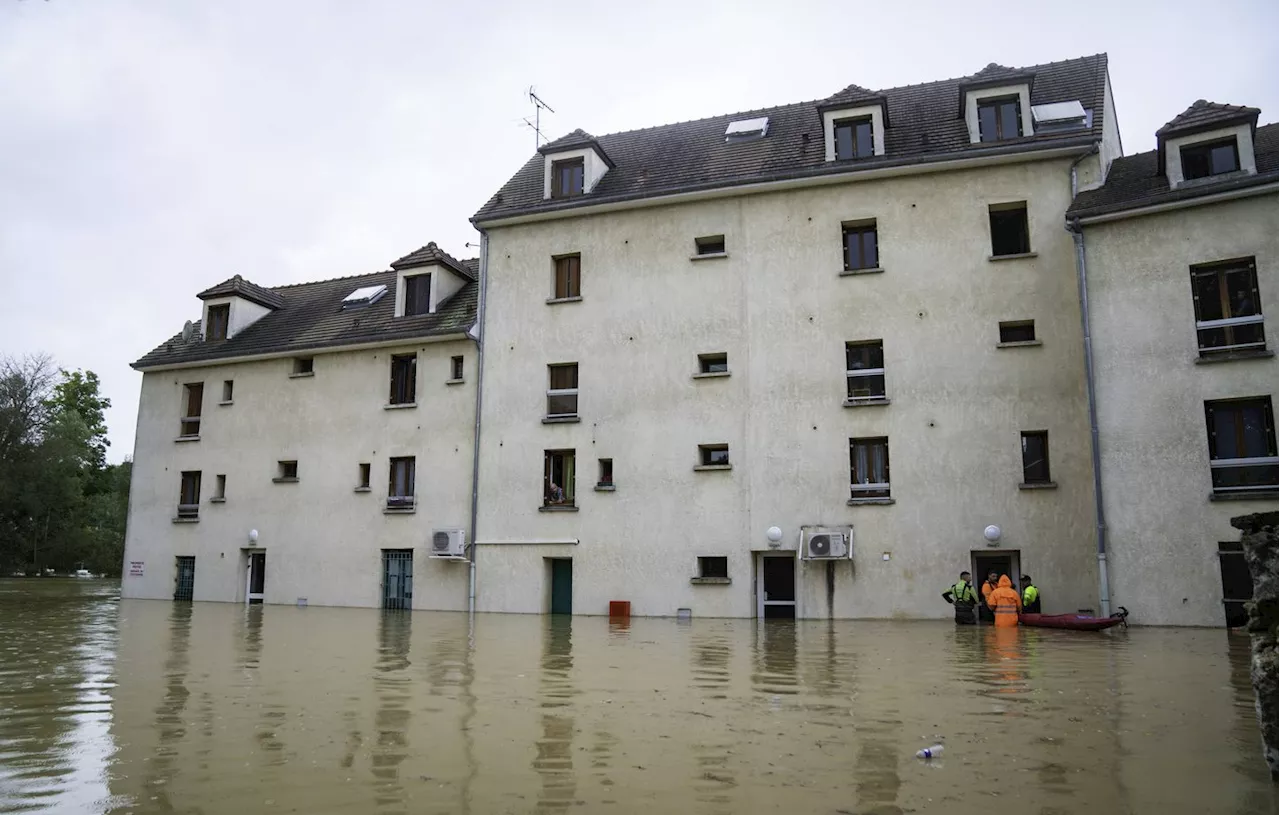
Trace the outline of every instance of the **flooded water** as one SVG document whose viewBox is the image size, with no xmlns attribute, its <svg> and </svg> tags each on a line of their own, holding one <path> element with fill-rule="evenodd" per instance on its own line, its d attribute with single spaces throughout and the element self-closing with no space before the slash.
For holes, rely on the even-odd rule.
<svg viewBox="0 0 1280 815">
<path fill-rule="evenodd" d="M 104 581 L 0 581 L 0 812 L 113 813 L 649 813 L 1082 813 L 1275 813 L 1278 799 L 1261 758 L 1248 678 L 1247 639 L 1218 630 L 1128 630 L 1101 634 L 955 627 L 948 623 L 633 620 L 628 627 L 599 618 L 467 615 L 118 600 L 118 586 Z M 938 741 L 947 748 L 940 760 L 918 761 L 914 752 Z"/>
</svg>

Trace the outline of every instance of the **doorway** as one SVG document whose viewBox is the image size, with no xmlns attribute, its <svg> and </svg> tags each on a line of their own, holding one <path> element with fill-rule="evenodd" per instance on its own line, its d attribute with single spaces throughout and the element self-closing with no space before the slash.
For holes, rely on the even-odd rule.
<svg viewBox="0 0 1280 815">
<path fill-rule="evenodd" d="M 413 550 L 383 550 L 383 592 L 382 605 L 384 609 L 405 610 L 412 608 L 412 592 Z"/>
<path fill-rule="evenodd" d="M 550 601 L 549 605 L 550 613 L 554 615 L 572 615 L 572 597 L 573 563 L 571 558 L 552 558 L 548 559 L 550 574 Z"/>
<path fill-rule="evenodd" d="M 795 585 L 796 565 L 795 554 L 789 552 L 780 554 L 764 553 L 758 554 L 756 587 L 757 607 L 757 617 L 761 619 L 794 619 L 796 615 L 796 594 Z"/>
<path fill-rule="evenodd" d="M 989 572 L 996 572 L 998 576 L 1008 575 L 1013 585 L 1014 590 L 1020 593 L 1019 580 L 1021 575 L 1020 550 L 977 550 L 972 553 L 972 567 L 975 591 L 979 600 L 978 608 L 980 622 L 994 622 L 994 616 L 984 603 L 981 590 Z"/>
<path fill-rule="evenodd" d="M 1243 627 L 1249 621 L 1245 604 L 1253 599 L 1253 581 L 1244 557 L 1242 542 L 1237 541 L 1218 543 L 1224 612 L 1227 628 Z"/>
<path fill-rule="evenodd" d="M 246 605 L 264 603 L 265 587 L 265 552 L 256 551 L 247 553 L 246 586 Z"/>
<path fill-rule="evenodd" d="M 188 602 L 193 600 L 195 556 L 177 556 L 176 561 L 176 581 L 174 597 L 175 601 L 184 601 Z"/>
</svg>

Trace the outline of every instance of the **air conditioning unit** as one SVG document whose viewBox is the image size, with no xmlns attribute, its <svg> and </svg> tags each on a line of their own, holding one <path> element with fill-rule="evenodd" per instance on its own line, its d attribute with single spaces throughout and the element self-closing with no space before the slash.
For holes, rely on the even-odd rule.
<svg viewBox="0 0 1280 815">
<path fill-rule="evenodd" d="M 844 532 L 812 532 L 808 534 L 802 554 L 804 559 L 847 559 L 850 555 L 849 542 Z"/>
<path fill-rule="evenodd" d="M 431 557 L 455 558 L 464 557 L 465 539 L 464 529 L 436 529 L 432 534 L 430 552 Z"/>
</svg>

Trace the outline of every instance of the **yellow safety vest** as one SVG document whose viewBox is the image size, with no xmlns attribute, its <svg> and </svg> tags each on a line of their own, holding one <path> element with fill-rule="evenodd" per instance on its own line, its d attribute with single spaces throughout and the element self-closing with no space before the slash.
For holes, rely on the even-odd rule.
<svg viewBox="0 0 1280 815">
<path fill-rule="evenodd" d="M 1038 589 L 1033 586 L 1028 586 L 1023 593 L 1023 600 L 1024 606 L 1034 603 L 1038 598 Z"/>
<path fill-rule="evenodd" d="M 953 601 L 958 603 L 965 602 L 976 604 L 977 598 L 972 586 L 962 581 L 958 581 L 951 589 L 953 596 Z"/>
</svg>

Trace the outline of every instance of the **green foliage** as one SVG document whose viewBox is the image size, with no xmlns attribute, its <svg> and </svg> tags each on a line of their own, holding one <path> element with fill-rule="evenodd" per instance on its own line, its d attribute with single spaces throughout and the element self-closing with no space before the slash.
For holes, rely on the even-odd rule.
<svg viewBox="0 0 1280 815">
<path fill-rule="evenodd" d="M 92 371 L 56 371 L 47 355 L 19 358 L 0 358 L 0 575 L 20 568 L 33 573 L 39 568 L 54 568 L 61 573 L 81 566 L 95 572 L 117 573 L 121 567 L 131 464 L 107 465 L 105 459 L 108 443 L 104 412 L 111 402 L 99 394 L 100 380 Z"/>
</svg>

